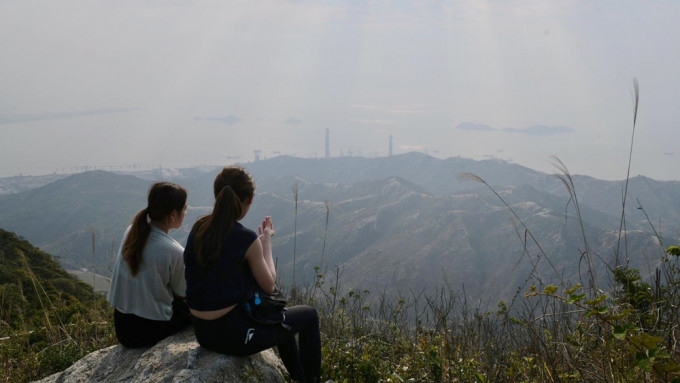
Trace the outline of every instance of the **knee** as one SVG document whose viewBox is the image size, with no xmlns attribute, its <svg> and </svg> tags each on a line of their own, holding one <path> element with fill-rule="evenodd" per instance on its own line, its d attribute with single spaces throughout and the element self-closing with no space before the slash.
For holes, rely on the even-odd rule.
<svg viewBox="0 0 680 383">
<path fill-rule="evenodd" d="M 319 319 L 318 314 L 316 309 L 310 306 L 302 305 L 294 306 L 289 308 L 286 315 L 290 323 L 298 323 L 303 326 L 311 325 L 317 327 L 318 327 L 319 323 Z"/>
<path fill-rule="evenodd" d="M 307 316 L 310 323 L 316 327 L 318 327 L 319 323 L 319 319 L 317 310 L 313 307 L 309 306 L 307 306 Z"/>
<path fill-rule="evenodd" d="M 305 316 L 311 320 L 318 321 L 318 315 L 317 311 L 314 307 L 306 305 L 303 305 L 299 307 L 304 314 Z"/>
</svg>

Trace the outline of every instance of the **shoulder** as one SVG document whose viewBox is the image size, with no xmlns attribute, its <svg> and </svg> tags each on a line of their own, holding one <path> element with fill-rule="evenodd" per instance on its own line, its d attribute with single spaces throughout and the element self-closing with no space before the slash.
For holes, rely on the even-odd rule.
<svg viewBox="0 0 680 383">
<path fill-rule="evenodd" d="M 259 235 L 252 230 L 243 226 L 240 222 L 236 222 L 232 230 L 233 230 L 233 234 L 240 237 L 247 241 L 251 242 L 255 240 L 258 236 Z"/>
<path fill-rule="evenodd" d="M 121 246 L 124 244 L 127 239 L 132 228 L 132 225 L 128 225 L 123 234 L 122 239 Z"/>
<path fill-rule="evenodd" d="M 181 255 L 184 251 L 184 247 L 178 242 L 167 234 L 156 228 L 152 228 L 147 246 L 148 246 L 155 251 Z"/>
</svg>

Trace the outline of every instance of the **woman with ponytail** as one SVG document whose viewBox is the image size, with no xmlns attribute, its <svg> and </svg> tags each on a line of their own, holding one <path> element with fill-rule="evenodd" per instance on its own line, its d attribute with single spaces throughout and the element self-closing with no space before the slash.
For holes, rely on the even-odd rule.
<svg viewBox="0 0 680 383">
<path fill-rule="evenodd" d="M 148 195 L 148 205 L 136 215 L 125 233 L 114 267 L 107 299 L 114 308 L 114 324 L 116 336 L 121 344 L 126 347 L 144 347 L 153 345 L 162 339 L 177 332 L 190 324 L 188 311 L 185 300 L 186 283 L 184 278 L 183 247 L 168 235 L 169 230 L 181 228 L 186 212 L 187 191 L 180 186 L 167 182 L 159 182 L 152 185 Z"/>
<path fill-rule="evenodd" d="M 283 324 L 265 325 L 250 319 L 240 307 L 252 283 L 257 283 L 264 292 L 271 293 L 275 290 L 276 272 L 272 257 L 271 238 L 275 233 L 271 217 L 266 217 L 258 228 L 258 233 L 246 228 L 239 222 L 248 212 L 253 201 L 255 186 L 250 174 L 244 168 L 233 166 L 224 168 L 217 176 L 214 182 L 214 193 L 216 200 L 212 213 L 199 219 L 195 224 L 188 238 L 184 256 L 187 291 L 187 300 L 197 340 L 202 347 L 225 354 L 241 356 L 251 355 L 277 345 L 283 363 L 293 379 L 302 382 L 318 382 L 320 377 L 321 352 L 318 317 L 315 309 L 309 306 L 295 306 L 287 308 Z M 295 334 L 299 334 L 299 348 L 296 339 Z"/>
</svg>

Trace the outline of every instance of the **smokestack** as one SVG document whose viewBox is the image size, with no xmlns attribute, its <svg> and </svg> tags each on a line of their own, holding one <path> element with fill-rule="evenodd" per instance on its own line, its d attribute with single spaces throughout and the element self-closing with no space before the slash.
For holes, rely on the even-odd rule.
<svg viewBox="0 0 680 383">
<path fill-rule="evenodd" d="M 330 157 L 330 147 L 329 143 L 330 139 L 329 134 L 329 128 L 326 128 L 325 145 L 325 157 L 328 158 Z"/>
<path fill-rule="evenodd" d="M 393 137 L 391 134 L 389 137 L 389 156 L 392 156 L 393 154 Z"/>
</svg>

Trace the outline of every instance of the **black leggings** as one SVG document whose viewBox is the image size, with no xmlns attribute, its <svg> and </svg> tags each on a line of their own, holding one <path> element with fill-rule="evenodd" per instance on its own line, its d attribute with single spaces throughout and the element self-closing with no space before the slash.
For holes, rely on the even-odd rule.
<svg viewBox="0 0 680 383">
<path fill-rule="evenodd" d="M 147 319 L 133 314 L 126 314 L 114 309 L 114 324 L 116 336 L 120 343 L 127 348 L 148 347 L 153 345 L 165 338 L 178 332 L 190 324 L 189 314 L 188 309 L 184 300 L 176 299 L 173 303 L 173 315 L 169 321 L 160 321 Z"/>
<path fill-rule="evenodd" d="M 251 355 L 277 345 L 280 356 L 288 372 L 294 380 L 302 382 L 318 382 L 320 378 L 321 350 L 318 318 L 316 310 L 312 307 L 300 305 L 287 308 L 284 323 L 288 329 L 281 325 L 263 325 L 255 322 L 245 316 L 240 307 L 236 307 L 223 316 L 214 320 L 205 320 L 191 316 L 198 343 L 202 346 L 213 351 L 225 354 L 240 356 Z M 294 334 L 299 334 L 299 348 Z"/>
</svg>

